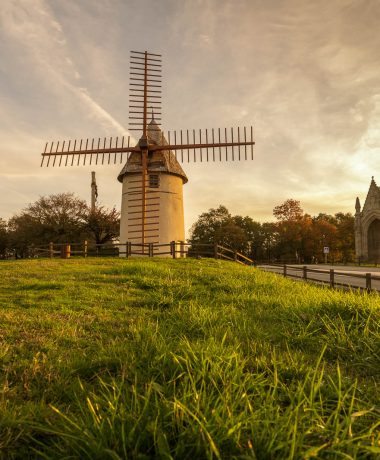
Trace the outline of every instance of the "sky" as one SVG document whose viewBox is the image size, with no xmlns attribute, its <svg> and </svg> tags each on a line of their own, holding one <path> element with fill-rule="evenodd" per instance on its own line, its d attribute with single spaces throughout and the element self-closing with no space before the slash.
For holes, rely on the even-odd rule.
<svg viewBox="0 0 380 460">
<path fill-rule="evenodd" d="M 189 182 L 184 186 L 185 224 L 187 231 L 200 214 L 223 204 L 232 214 L 247 215 L 260 222 L 273 220 L 272 209 L 289 198 L 299 200 L 305 212 L 314 215 L 319 213 L 354 212 L 356 195 L 364 202 L 372 176 L 380 182 L 380 0 L 6 0 L 0 0 L 0 217 L 8 219 L 41 196 L 71 191 L 81 198 L 90 200 L 91 169 L 96 171 L 100 204 L 121 209 L 121 185 L 116 179 L 122 165 L 40 168 L 44 142 L 78 138 L 128 135 L 129 51 L 134 50 L 163 54 L 163 82 L 162 117 L 164 130 L 254 126 L 254 161 L 183 164 Z"/>
</svg>

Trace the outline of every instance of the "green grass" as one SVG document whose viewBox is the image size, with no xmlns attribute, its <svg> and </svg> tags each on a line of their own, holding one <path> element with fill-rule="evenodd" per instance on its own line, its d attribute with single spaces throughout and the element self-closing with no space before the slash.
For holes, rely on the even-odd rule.
<svg viewBox="0 0 380 460">
<path fill-rule="evenodd" d="M 376 294 L 345 293 L 289 280 L 236 264 L 212 260 L 164 260 L 75 259 L 64 260 L 3 261 L 0 265 L 0 458 L 169 459 L 371 459 L 380 458 L 380 297 Z"/>
</svg>

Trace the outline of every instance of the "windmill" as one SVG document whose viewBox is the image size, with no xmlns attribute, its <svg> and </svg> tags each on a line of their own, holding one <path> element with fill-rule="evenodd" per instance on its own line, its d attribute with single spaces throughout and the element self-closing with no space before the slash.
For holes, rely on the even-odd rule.
<svg viewBox="0 0 380 460">
<path fill-rule="evenodd" d="M 239 161 L 253 159 L 253 127 L 204 130 L 168 131 L 166 137 L 161 129 L 161 70 L 162 66 L 161 55 L 145 52 L 130 51 L 130 68 L 129 131 L 140 131 L 141 135 L 136 145 L 131 145 L 131 136 L 116 137 L 56 142 L 47 142 L 42 157 L 41 166 L 71 166 L 89 163 L 89 165 L 125 163 L 117 179 L 123 183 L 120 230 L 120 242 L 130 241 L 141 244 L 143 255 L 146 243 L 167 243 L 171 241 L 183 241 L 185 236 L 182 186 L 188 180 L 179 162 Z"/>
</svg>

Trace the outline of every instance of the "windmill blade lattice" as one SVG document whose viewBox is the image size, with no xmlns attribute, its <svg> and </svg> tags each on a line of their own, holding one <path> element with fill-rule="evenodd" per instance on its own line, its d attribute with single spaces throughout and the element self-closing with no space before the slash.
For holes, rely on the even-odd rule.
<svg viewBox="0 0 380 460">
<path fill-rule="evenodd" d="M 130 84 L 129 89 L 130 93 L 129 102 L 129 131 L 141 131 L 146 136 L 148 112 L 148 108 L 151 108 L 154 113 L 154 117 L 158 126 L 161 126 L 161 91 L 162 77 L 161 72 L 162 66 L 161 59 L 161 55 L 145 52 L 131 51 L 130 60 Z"/>
<path fill-rule="evenodd" d="M 126 162 L 121 173 L 128 175 L 128 167 L 133 167 L 133 177 L 129 181 L 128 192 L 122 194 L 127 199 L 128 215 L 128 239 L 140 241 L 143 246 L 147 242 L 153 242 L 152 238 L 159 238 L 160 202 L 160 193 L 156 183 L 150 181 L 159 176 L 154 174 L 153 157 L 161 157 L 160 164 L 164 164 L 166 157 L 171 164 L 178 162 L 227 162 L 253 159 L 253 126 L 240 128 L 168 131 L 166 137 L 161 128 L 161 111 L 162 68 L 161 55 L 145 52 L 131 51 L 130 60 L 129 109 L 129 130 L 142 132 L 137 144 L 131 136 L 73 140 L 46 143 L 42 157 L 41 166 L 57 166 L 108 165 Z M 187 181 L 186 175 L 178 164 L 177 170 L 170 172 L 181 181 Z M 179 207 L 175 204 L 161 207 L 167 211 Z M 148 125 L 148 110 L 152 110 L 151 119 Z M 166 192 L 162 199 L 165 200 L 170 195 Z"/>
<path fill-rule="evenodd" d="M 177 160 L 183 163 L 188 162 L 230 161 L 253 160 L 253 131 L 252 127 L 210 130 L 194 130 L 168 131 L 166 136 L 162 133 L 161 145 L 149 145 L 147 150 L 152 151 L 173 150 Z M 91 165 L 108 165 L 120 163 L 128 160 L 130 152 L 142 152 L 138 143 L 135 147 L 130 146 L 131 136 L 114 138 L 80 139 L 80 140 L 46 143 L 42 157 L 41 166 L 53 167 Z"/>
</svg>

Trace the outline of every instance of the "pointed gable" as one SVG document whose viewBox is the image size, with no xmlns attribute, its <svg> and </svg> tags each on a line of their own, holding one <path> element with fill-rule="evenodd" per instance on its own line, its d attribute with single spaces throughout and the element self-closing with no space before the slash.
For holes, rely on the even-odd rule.
<svg viewBox="0 0 380 460">
<path fill-rule="evenodd" d="M 374 177 L 372 177 L 372 178 L 369 190 L 364 204 L 362 212 L 368 212 L 369 210 L 376 209 L 380 209 L 380 188 L 376 183 L 374 179 Z"/>
</svg>

